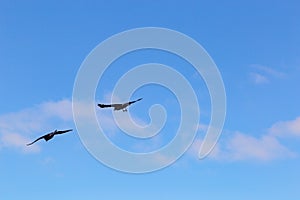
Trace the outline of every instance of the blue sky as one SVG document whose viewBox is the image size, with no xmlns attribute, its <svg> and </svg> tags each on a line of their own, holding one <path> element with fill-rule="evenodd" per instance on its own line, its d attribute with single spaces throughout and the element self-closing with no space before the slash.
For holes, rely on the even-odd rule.
<svg viewBox="0 0 300 200">
<path fill-rule="evenodd" d="M 300 5 L 298 1 L 228 1 L 221 3 L 217 1 L 137 1 L 113 1 L 109 3 L 102 1 L 10 1 L 2 0 L 0 4 L 0 90 L 1 94 L 0 125 L 0 176 L 1 182 L 0 199 L 99 199 L 103 198 L 116 199 L 286 199 L 299 199 L 300 114 L 298 87 L 300 83 L 300 26 L 298 9 Z M 195 40 L 204 47 L 216 64 L 223 78 L 227 99 L 227 111 L 225 124 L 220 140 L 209 156 L 202 160 L 197 160 L 197 151 L 203 139 L 210 117 L 210 101 L 208 92 L 203 81 L 184 60 L 165 52 L 146 50 L 125 55 L 114 62 L 98 85 L 95 104 L 99 101 L 109 102 L 114 83 L 127 71 L 138 65 L 153 62 L 161 63 L 171 66 L 187 77 L 196 92 L 201 110 L 201 118 L 198 129 L 198 134 L 191 148 L 173 165 L 155 172 L 144 174 L 129 174 L 114 170 L 100 163 L 86 150 L 76 130 L 72 115 L 72 99 L 73 85 L 78 71 L 85 58 L 98 44 L 114 34 L 130 29 L 149 26 L 169 28 L 184 33 Z M 112 141 L 121 147 L 133 151 L 142 151 L 153 150 L 164 145 L 173 137 L 178 125 L 180 111 L 174 95 L 164 88 L 150 85 L 141 88 L 134 93 L 132 98 L 145 98 L 130 108 L 130 112 L 139 123 L 149 123 L 148 109 L 154 104 L 162 104 L 168 113 L 166 124 L 159 139 L 148 141 L 127 139 L 113 123 L 110 110 L 97 110 L 97 115 L 103 119 L 105 132 Z M 73 132 L 53 139 L 48 142 L 40 141 L 31 147 L 26 147 L 26 143 L 55 129 L 68 129 L 73 128 Z"/>
</svg>

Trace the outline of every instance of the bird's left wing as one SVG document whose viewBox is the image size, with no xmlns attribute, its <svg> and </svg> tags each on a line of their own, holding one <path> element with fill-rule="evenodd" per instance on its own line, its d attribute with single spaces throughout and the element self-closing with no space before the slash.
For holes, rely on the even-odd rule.
<svg viewBox="0 0 300 200">
<path fill-rule="evenodd" d="M 55 134 L 61 134 L 72 131 L 74 129 L 67 129 L 69 130 L 57 131 L 56 130 Z"/>
<path fill-rule="evenodd" d="M 28 144 L 25 144 L 28 146 L 33 144 L 39 140 L 44 138 L 45 134 L 44 136 L 42 136 L 38 138 L 32 142 Z"/>
<path fill-rule="evenodd" d="M 99 104 L 97 105 L 101 108 L 112 107 L 112 105 L 110 104 Z"/>
<path fill-rule="evenodd" d="M 137 99 L 138 100 L 128 102 L 128 106 L 129 105 L 138 101 L 142 100 L 142 98 L 141 98 Z"/>
</svg>

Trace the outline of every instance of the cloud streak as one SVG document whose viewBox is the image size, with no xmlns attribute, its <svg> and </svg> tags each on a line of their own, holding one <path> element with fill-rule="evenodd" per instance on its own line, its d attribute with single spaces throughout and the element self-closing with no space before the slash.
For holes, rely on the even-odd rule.
<svg viewBox="0 0 300 200">
<path fill-rule="evenodd" d="M 256 71 L 250 73 L 250 77 L 253 83 L 254 82 L 256 84 L 265 84 L 270 83 L 272 78 L 279 78 L 281 79 L 286 77 L 286 74 L 282 72 L 276 70 L 272 68 L 266 66 L 255 64 L 250 66 Z"/>
<path fill-rule="evenodd" d="M 268 83 L 270 82 L 268 78 L 265 76 L 261 74 L 252 72 L 250 75 L 252 80 L 255 84 L 261 84 Z"/>
<path fill-rule="evenodd" d="M 263 65 L 259 65 L 258 64 L 254 65 L 250 65 L 262 73 L 263 73 L 267 75 L 279 78 L 283 78 L 287 75 L 285 73 L 281 72 L 269 67 Z"/>
</svg>

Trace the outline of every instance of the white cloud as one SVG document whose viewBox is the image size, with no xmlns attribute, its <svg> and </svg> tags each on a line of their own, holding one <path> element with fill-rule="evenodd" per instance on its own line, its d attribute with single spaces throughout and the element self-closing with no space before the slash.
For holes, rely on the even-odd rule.
<svg viewBox="0 0 300 200">
<path fill-rule="evenodd" d="M 290 157 L 295 155 L 290 151 L 277 140 L 278 139 L 269 135 L 264 135 L 258 138 L 252 136 L 236 132 L 227 142 L 225 146 L 225 152 L 220 152 L 225 154 L 224 155 L 220 155 L 231 160 L 252 160 L 267 161 L 282 158 Z"/>
<path fill-rule="evenodd" d="M 275 136 L 285 137 L 290 136 L 295 136 L 300 137 L 300 117 L 299 117 L 294 120 L 288 121 L 283 121 L 275 123 L 269 130 L 269 133 Z"/>
<path fill-rule="evenodd" d="M 22 151 L 24 153 L 35 153 L 40 151 L 40 147 L 38 146 L 33 146 L 29 148 L 25 145 L 30 140 L 24 136 L 16 133 L 8 132 L 3 132 L 0 139 L 0 144 L 2 148 L 4 148 L 9 147 L 7 148 L 13 147 L 14 149 Z"/>
<path fill-rule="evenodd" d="M 57 102 L 52 102 L 54 101 L 44 103 L 40 105 L 40 111 L 47 116 L 52 117 L 57 117 L 65 121 L 72 120 L 73 116 L 72 115 L 72 104 L 70 100 L 65 99 Z"/>
<path fill-rule="evenodd" d="M 26 143 L 34 139 L 44 133 L 50 132 L 48 131 L 60 128 L 63 124 L 72 120 L 72 102 L 66 99 L 56 102 L 52 101 L 43 103 L 17 112 L 9 113 L 0 115 L 0 146 L 3 148 L 9 148 L 19 150 L 22 152 L 29 153 L 39 152 L 40 148 L 38 144 L 33 145 L 27 148 Z"/>
<path fill-rule="evenodd" d="M 235 132 L 229 131 L 225 131 L 221 137 L 219 141 L 213 150 L 208 157 L 216 160 L 237 161 L 242 160 L 267 161 L 279 159 L 292 158 L 298 155 L 280 142 L 282 137 L 292 136 L 296 137 L 300 137 L 300 116 L 294 120 L 274 123 L 266 132 L 258 137 L 236 131 Z M 199 138 L 195 140 L 190 151 L 193 156 L 198 154 L 199 149 L 204 139 L 199 139 Z M 207 126 L 202 125 L 198 127 L 200 131 L 205 131 Z"/>
</svg>

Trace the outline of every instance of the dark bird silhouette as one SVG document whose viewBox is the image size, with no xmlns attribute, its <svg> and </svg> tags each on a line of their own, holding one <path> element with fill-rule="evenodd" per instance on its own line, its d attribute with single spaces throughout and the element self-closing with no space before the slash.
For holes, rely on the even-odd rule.
<svg viewBox="0 0 300 200">
<path fill-rule="evenodd" d="M 99 104 L 97 105 L 101 108 L 114 107 L 114 110 L 123 110 L 121 111 L 125 112 L 127 111 L 127 107 L 132 104 L 138 101 L 142 100 L 142 98 L 140 98 L 134 101 L 131 101 L 126 103 L 120 104 Z"/>
<path fill-rule="evenodd" d="M 56 135 L 59 134 L 63 134 L 67 132 L 72 131 L 72 129 L 68 129 L 70 130 L 66 130 L 60 131 L 56 130 L 52 132 L 42 136 L 38 138 L 32 142 L 28 144 L 27 145 L 27 146 L 31 145 L 41 139 L 45 139 L 43 140 L 47 141 L 51 139 Z"/>
</svg>

